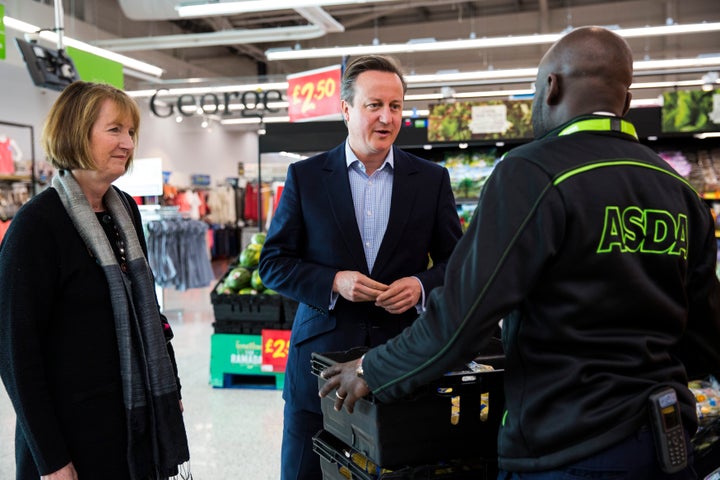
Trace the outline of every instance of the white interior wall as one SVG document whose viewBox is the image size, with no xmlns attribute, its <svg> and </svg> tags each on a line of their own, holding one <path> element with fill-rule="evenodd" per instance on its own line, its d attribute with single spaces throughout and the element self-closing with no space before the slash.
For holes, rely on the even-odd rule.
<svg viewBox="0 0 720 480">
<path fill-rule="evenodd" d="M 163 170 L 171 171 L 170 183 L 177 186 L 190 186 L 190 176 L 194 174 L 210 175 L 212 186 L 224 182 L 227 177 L 238 177 L 238 163 L 242 162 L 246 165 L 258 162 L 258 139 L 256 131 L 246 131 L 232 130 L 216 125 L 208 130 L 198 127 L 199 119 L 192 116 L 179 124 L 175 122 L 174 117 L 160 118 L 151 114 L 148 104 L 140 100 L 142 113 L 139 144 L 136 151 L 137 158 L 150 157 L 160 157 L 163 162 Z"/>
</svg>

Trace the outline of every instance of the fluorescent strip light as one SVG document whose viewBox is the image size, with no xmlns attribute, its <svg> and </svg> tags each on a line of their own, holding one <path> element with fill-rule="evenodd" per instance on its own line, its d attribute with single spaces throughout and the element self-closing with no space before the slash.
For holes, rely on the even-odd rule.
<svg viewBox="0 0 720 480">
<path fill-rule="evenodd" d="M 244 124 L 248 125 L 264 123 L 264 124 L 271 123 L 289 123 L 290 121 L 289 116 L 276 116 L 274 117 L 263 117 L 261 118 L 257 117 L 237 118 L 225 119 L 220 122 L 223 125 L 237 125 Z M 412 118 L 417 116 L 424 117 L 429 116 L 429 110 L 425 109 L 418 109 L 414 110 L 404 110 L 402 114 L 403 118 Z"/>
<path fill-rule="evenodd" d="M 653 60 L 638 61 L 633 63 L 633 67 L 635 71 L 660 69 L 660 70 L 676 68 L 687 68 L 710 67 L 720 65 L 720 55 L 715 56 L 693 58 L 677 59 Z"/>
<path fill-rule="evenodd" d="M 451 82 L 473 80 L 496 79 L 507 79 L 529 77 L 535 77 L 537 73 L 537 68 L 524 68 L 520 69 L 496 70 L 489 70 L 465 72 L 459 72 L 440 74 L 405 75 L 405 79 L 408 85 L 421 83 L 440 82 Z"/>
<path fill-rule="evenodd" d="M 720 137 L 720 132 L 704 132 L 706 133 L 702 133 L 694 134 L 693 137 L 700 139 L 712 138 L 716 138 Z"/>
<path fill-rule="evenodd" d="M 720 22 L 701 22 L 703 23 L 687 24 L 683 25 L 679 24 L 656 26 L 641 27 L 635 28 L 625 28 L 613 31 L 625 38 L 633 38 L 655 36 L 686 34 L 697 33 L 706 33 L 720 30 Z"/>
<path fill-rule="evenodd" d="M 533 89 L 519 89 L 515 90 L 499 90 L 489 91 L 467 92 L 455 93 L 452 98 L 472 98 L 495 97 L 510 96 L 531 95 L 535 94 Z"/>
<path fill-rule="evenodd" d="M 63 41 L 66 46 L 70 46 L 107 59 L 117 62 L 130 69 L 158 77 L 162 75 L 163 71 L 160 67 L 103 49 L 91 45 L 63 35 Z M 41 29 L 31 24 L 4 15 L 4 23 L 6 27 L 25 33 L 36 33 Z M 52 43 L 57 44 L 58 37 L 57 33 L 48 31 L 39 32 L 39 37 Z"/>
<path fill-rule="evenodd" d="M 326 48 L 294 49 L 270 49 L 265 52 L 267 61 L 327 58 L 332 57 L 355 56 L 371 54 L 421 53 L 426 52 L 467 49 L 540 44 L 552 43 L 561 38 L 563 34 L 546 34 L 517 37 L 504 37 L 427 42 L 410 43 L 330 47 Z"/>
<path fill-rule="evenodd" d="M 201 33 L 189 33 L 143 37 L 106 39 L 93 41 L 96 46 L 118 52 L 123 51 L 153 50 L 162 49 L 185 48 L 208 46 L 217 46 L 237 44 L 249 44 L 266 42 L 293 41 L 312 39 L 325 35 L 326 31 L 317 25 L 302 25 L 300 26 L 261 28 L 261 29 L 224 30 Z"/>
<path fill-rule="evenodd" d="M 402 114 L 403 118 L 425 117 L 429 116 L 430 112 L 429 109 L 416 109 L 414 110 L 404 110 Z"/>
<path fill-rule="evenodd" d="M 641 89 L 670 88 L 683 87 L 702 86 L 704 83 L 702 79 L 696 80 L 674 81 L 651 82 L 637 83 L 631 83 L 630 90 Z"/>
<path fill-rule="evenodd" d="M 223 125 L 252 124 L 269 123 L 289 123 L 289 116 L 278 116 L 276 117 L 253 117 L 239 118 L 225 119 L 220 122 Z"/>
<path fill-rule="evenodd" d="M 405 79 L 409 87 L 415 84 L 482 80 L 501 79 L 512 79 L 537 76 L 537 68 L 518 68 L 520 69 L 496 70 L 488 70 L 465 72 L 413 75 L 406 75 Z M 690 58 L 659 60 L 646 60 L 634 62 L 633 66 L 635 73 L 650 70 L 668 70 L 680 68 L 711 68 L 720 66 L 720 55 L 698 58 Z M 669 70 L 666 74 L 673 73 Z"/>
<path fill-rule="evenodd" d="M 319 6 L 317 7 L 363 3 L 367 2 L 363 0 L 281 0 L 247 0 L 241 1 L 197 4 L 187 5 L 180 5 L 175 7 L 180 17 L 193 17 L 216 16 L 269 11 L 290 9 Z M 386 2 L 395 0 L 370 0 L 374 3 Z"/>
<path fill-rule="evenodd" d="M 630 105 L 631 108 L 652 107 L 661 106 L 661 101 L 657 98 L 652 98 L 648 99 L 632 99 Z"/>
<path fill-rule="evenodd" d="M 552 34 L 538 34 L 515 36 L 481 38 L 415 43 L 388 44 L 356 46 L 341 46 L 325 48 L 293 49 L 270 49 L 265 52 L 268 61 L 326 58 L 368 54 L 381 54 L 414 53 L 436 51 L 491 48 L 554 43 L 563 36 L 565 32 Z M 720 31 L 720 22 L 680 25 L 673 25 L 620 29 L 614 30 L 618 35 L 629 38 L 675 35 L 691 33 L 703 33 Z"/>
<path fill-rule="evenodd" d="M 252 109 L 256 108 L 256 105 L 252 104 L 245 105 L 239 104 L 228 104 L 228 111 L 241 111 L 247 109 L 253 110 Z M 269 102 L 266 106 L 267 108 L 275 110 L 283 109 L 287 109 L 289 105 L 289 102 L 284 101 L 282 102 Z"/>
<path fill-rule="evenodd" d="M 441 100 L 444 98 L 442 93 L 431 93 L 427 94 L 406 94 L 404 98 L 404 102 L 415 101 Z"/>
</svg>

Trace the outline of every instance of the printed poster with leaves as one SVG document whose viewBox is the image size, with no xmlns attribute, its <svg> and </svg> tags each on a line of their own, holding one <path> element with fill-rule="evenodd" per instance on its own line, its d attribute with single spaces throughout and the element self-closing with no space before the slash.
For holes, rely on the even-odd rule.
<svg viewBox="0 0 720 480">
<path fill-rule="evenodd" d="M 695 90 L 686 90 L 663 93 L 663 105 L 661 110 L 662 132 L 667 133 L 686 133 L 720 131 L 720 89 L 710 90 L 711 91 Z"/>
<path fill-rule="evenodd" d="M 531 100 L 492 100 L 485 102 L 457 102 L 431 105 L 428 121 L 428 142 L 483 140 L 530 139 L 533 138 L 531 118 Z"/>
</svg>

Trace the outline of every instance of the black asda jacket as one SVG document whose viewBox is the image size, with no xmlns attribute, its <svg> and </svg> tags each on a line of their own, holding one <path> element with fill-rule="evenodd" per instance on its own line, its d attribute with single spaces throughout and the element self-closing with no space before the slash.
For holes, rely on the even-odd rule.
<svg viewBox="0 0 720 480">
<path fill-rule="evenodd" d="M 656 154 L 636 141 L 632 124 L 610 117 L 581 116 L 538 140 L 512 150 L 496 168 L 483 189 L 474 218 L 449 261 L 444 286 L 431 293 L 426 313 L 398 337 L 366 354 L 363 371 L 373 393 L 382 401 L 395 400 L 471 358 L 486 344 L 501 317 L 506 358 L 505 387 L 506 410 L 498 441 L 500 468 L 512 471 L 533 471 L 551 469 L 583 459 L 621 441 L 647 422 L 646 399 L 652 391 L 667 384 L 678 391 L 686 428 L 691 434 L 696 428 L 695 399 L 687 387 L 686 361 L 693 375 L 720 371 L 720 290 L 715 272 L 716 243 L 710 210 L 691 186 Z"/>
</svg>

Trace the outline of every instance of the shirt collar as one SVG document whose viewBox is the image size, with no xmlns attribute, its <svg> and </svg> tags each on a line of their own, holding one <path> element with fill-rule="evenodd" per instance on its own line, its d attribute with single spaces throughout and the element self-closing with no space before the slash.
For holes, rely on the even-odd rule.
<svg viewBox="0 0 720 480">
<path fill-rule="evenodd" d="M 345 144 L 346 162 L 347 167 L 350 168 L 354 162 L 358 162 L 358 167 L 363 171 L 365 171 L 365 167 L 352 150 L 349 145 L 349 141 L 346 140 Z M 378 171 L 383 169 L 387 164 L 394 170 L 394 148 L 390 148 L 390 149 L 382 164 L 378 169 Z"/>
</svg>

